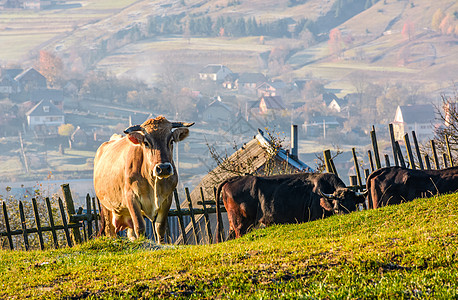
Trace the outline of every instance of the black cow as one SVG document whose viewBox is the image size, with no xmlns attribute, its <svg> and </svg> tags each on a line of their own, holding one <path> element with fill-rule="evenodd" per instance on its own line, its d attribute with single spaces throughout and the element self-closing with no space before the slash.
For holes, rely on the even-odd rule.
<svg viewBox="0 0 458 300">
<path fill-rule="evenodd" d="M 458 189 L 458 167 L 454 167 L 440 170 L 415 170 L 399 167 L 385 167 L 377 170 L 371 173 L 367 180 L 366 186 L 368 194 L 368 199 L 369 207 L 376 208 L 388 205 L 411 201 L 415 198 L 424 197 L 429 197 L 438 194 L 453 192 Z"/>
<path fill-rule="evenodd" d="M 296 174 L 268 176 L 263 177 L 257 176 L 238 176 L 230 178 L 221 183 L 217 191 L 217 200 L 222 195 L 230 226 L 230 237 L 240 237 L 250 229 L 259 226 L 268 226 L 274 224 L 296 223 L 310 221 L 326 217 L 335 214 L 355 211 L 358 203 L 362 203 L 366 200 L 362 193 L 357 193 L 347 188 L 340 178 L 333 174 L 329 173 L 320 174 L 316 173 L 298 173 Z"/>
</svg>

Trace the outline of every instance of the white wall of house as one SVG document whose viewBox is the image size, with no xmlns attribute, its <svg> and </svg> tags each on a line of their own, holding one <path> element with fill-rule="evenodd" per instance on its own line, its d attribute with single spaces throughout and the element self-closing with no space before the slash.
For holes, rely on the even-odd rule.
<svg viewBox="0 0 458 300">
<path fill-rule="evenodd" d="M 28 126 L 32 128 L 38 125 L 57 126 L 59 126 L 65 123 L 65 119 L 64 116 L 60 115 L 56 115 L 56 116 L 27 116 Z"/>
</svg>

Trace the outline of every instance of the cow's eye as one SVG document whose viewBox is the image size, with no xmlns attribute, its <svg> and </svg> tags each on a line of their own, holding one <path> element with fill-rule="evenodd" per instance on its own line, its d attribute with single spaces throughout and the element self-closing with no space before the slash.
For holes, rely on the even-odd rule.
<svg viewBox="0 0 458 300">
<path fill-rule="evenodd" d="M 149 142 L 145 140 L 144 143 L 145 147 L 150 148 L 150 146 Z"/>
</svg>

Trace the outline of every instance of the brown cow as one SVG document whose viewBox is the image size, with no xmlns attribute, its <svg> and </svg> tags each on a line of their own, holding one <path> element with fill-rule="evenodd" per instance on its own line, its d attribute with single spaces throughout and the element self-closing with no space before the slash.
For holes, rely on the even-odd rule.
<svg viewBox="0 0 458 300">
<path fill-rule="evenodd" d="M 229 178 L 220 184 L 217 191 L 217 200 L 221 196 L 226 209 L 230 227 L 230 238 L 234 236 L 238 238 L 257 226 L 268 226 L 274 224 L 282 224 L 306 222 L 324 218 L 336 214 L 342 214 L 351 212 L 357 209 L 358 204 L 363 203 L 365 199 L 363 193 L 355 192 L 346 187 L 343 181 L 336 174 L 326 173 L 298 173 L 291 174 L 268 176 L 238 176 Z"/>
<path fill-rule="evenodd" d="M 143 216 L 148 217 L 155 225 L 155 229 L 161 243 L 163 244 L 168 212 L 172 201 L 172 193 L 176 187 L 178 179 L 173 160 L 173 142 L 178 142 L 188 137 L 189 131 L 186 127 L 191 126 L 195 123 L 169 122 L 163 115 L 153 119 L 149 119 L 141 125 L 131 126 L 125 130 L 126 136 L 117 136 L 102 144 L 97 151 L 94 161 L 94 188 L 102 207 L 102 232 L 109 236 L 116 236 L 117 232 L 127 229 L 128 238 L 133 239 L 145 233 L 145 224 Z"/>
</svg>

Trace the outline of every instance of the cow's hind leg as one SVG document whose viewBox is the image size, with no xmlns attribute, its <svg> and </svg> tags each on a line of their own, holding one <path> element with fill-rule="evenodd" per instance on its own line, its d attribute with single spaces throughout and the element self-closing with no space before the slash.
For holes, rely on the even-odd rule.
<svg viewBox="0 0 458 300">
<path fill-rule="evenodd" d="M 103 236 L 103 235 L 111 237 L 116 237 L 116 230 L 113 223 L 114 221 L 112 212 L 106 208 L 101 204 L 100 221 L 100 229 L 98 233 L 98 236 Z"/>
</svg>

